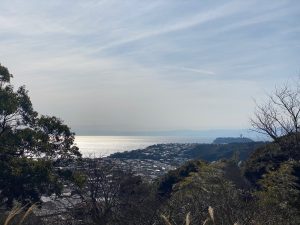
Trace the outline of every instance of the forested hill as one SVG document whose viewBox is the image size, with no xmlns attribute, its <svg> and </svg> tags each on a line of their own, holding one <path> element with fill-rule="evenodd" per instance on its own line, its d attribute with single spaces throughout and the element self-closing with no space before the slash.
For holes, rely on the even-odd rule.
<svg viewBox="0 0 300 225">
<path fill-rule="evenodd" d="M 213 142 L 213 144 L 222 144 L 239 143 L 246 143 L 255 142 L 252 139 L 244 137 L 218 137 L 220 138 L 216 138 Z"/>
<path fill-rule="evenodd" d="M 241 143 L 219 144 L 163 144 L 153 145 L 148 147 L 144 149 L 141 149 L 119 153 L 115 153 L 110 156 L 110 158 L 129 159 L 145 159 L 160 160 L 172 162 L 194 159 L 202 159 L 208 161 L 213 161 L 225 158 L 230 158 L 235 154 L 239 159 L 243 160 L 247 159 L 250 154 L 255 150 L 265 144 L 264 142 L 250 142 L 248 143 Z"/>
</svg>

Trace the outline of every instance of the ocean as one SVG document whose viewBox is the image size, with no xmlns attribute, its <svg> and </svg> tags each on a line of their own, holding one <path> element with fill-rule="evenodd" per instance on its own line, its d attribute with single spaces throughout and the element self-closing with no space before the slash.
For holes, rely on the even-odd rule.
<svg viewBox="0 0 300 225">
<path fill-rule="evenodd" d="M 151 136 L 75 136 L 75 143 L 79 148 L 84 157 L 100 157 L 107 156 L 113 153 L 120 152 L 128 151 L 138 149 L 142 149 L 154 144 L 181 143 L 210 143 L 214 140 L 210 138 L 196 137 L 169 137 L 161 136 L 163 137 Z"/>
</svg>

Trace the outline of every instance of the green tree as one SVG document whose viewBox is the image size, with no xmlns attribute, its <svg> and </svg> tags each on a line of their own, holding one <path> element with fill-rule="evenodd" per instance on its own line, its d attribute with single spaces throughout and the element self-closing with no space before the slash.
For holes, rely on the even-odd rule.
<svg viewBox="0 0 300 225">
<path fill-rule="evenodd" d="M 269 215 L 272 214 L 278 216 L 277 221 L 280 225 L 279 220 L 282 220 L 282 224 L 299 224 L 300 220 L 300 186 L 299 181 L 300 165 L 299 161 L 290 160 L 281 164 L 277 170 L 269 171 L 259 182 L 261 186 L 261 189 L 255 193 L 259 200 L 259 204 L 263 211 L 267 211 Z"/>
<path fill-rule="evenodd" d="M 165 202 L 165 206 L 162 210 L 162 214 L 167 216 L 170 220 L 171 224 L 183 224 L 187 214 L 190 214 L 192 224 L 212 224 L 211 221 L 204 222 L 207 218 L 207 211 L 211 206 L 214 210 L 214 219 L 213 224 L 247 224 L 253 213 L 250 209 L 250 204 L 246 200 L 246 193 L 239 189 L 229 180 L 225 177 L 225 173 L 227 161 L 219 161 L 212 164 L 210 164 L 203 162 L 199 162 L 198 167 L 198 171 L 189 173 L 186 177 L 182 178 L 180 181 L 173 185 L 172 193 L 169 199 Z"/>
<path fill-rule="evenodd" d="M 40 115 L 34 110 L 26 89 L 23 85 L 16 90 L 11 84 L 12 76 L 6 67 L 0 65 L 0 203 L 4 203 L 10 205 L 16 200 L 25 203 L 38 201 L 42 195 L 59 194 L 62 187 L 62 172 L 55 167 L 55 163 L 64 160 L 77 158 L 81 156 L 78 148 L 73 145 L 74 139 L 74 133 L 71 132 L 69 127 L 59 119 L 55 117 Z"/>
</svg>

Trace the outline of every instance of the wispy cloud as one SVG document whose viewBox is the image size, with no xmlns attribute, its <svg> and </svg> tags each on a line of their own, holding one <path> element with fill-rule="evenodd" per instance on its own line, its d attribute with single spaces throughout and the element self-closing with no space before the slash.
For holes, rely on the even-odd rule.
<svg viewBox="0 0 300 225">
<path fill-rule="evenodd" d="M 178 68 L 180 70 L 188 71 L 202 74 L 207 75 L 215 75 L 216 73 L 212 71 L 200 69 L 190 68 L 184 67 Z"/>
<path fill-rule="evenodd" d="M 0 7 L 0 62 L 9 67 L 15 75 L 14 83 L 19 84 L 27 84 L 36 107 L 43 112 L 59 115 L 72 125 L 83 124 L 110 127 L 111 131 L 122 125 L 122 129 L 138 130 L 142 129 L 197 128 L 214 126 L 227 127 L 233 124 L 237 126 L 248 121 L 247 115 L 252 109 L 251 100 L 255 95 L 288 77 L 297 76 L 299 71 L 300 5 L 298 0 L 260 1 L 242 1 L 238 0 L 202 1 L 195 0 L 187 1 L 161 0 L 147 1 L 133 0 L 71 1 L 64 0 L 40 1 L 2 0 Z M 217 118 L 221 110 L 223 116 L 212 122 L 211 117 Z M 225 107 L 230 104 L 232 108 Z"/>
<path fill-rule="evenodd" d="M 228 16 L 238 11 L 245 10 L 249 4 L 244 2 L 244 3 L 233 1 L 220 6 L 214 9 L 206 11 L 199 12 L 198 14 L 181 19 L 175 21 L 175 22 L 167 24 L 163 24 L 158 27 L 147 30 L 141 31 L 132 36 L 127 37 L 107 44 L 97 49 L 94 49 L 94 51 L 99 51 L 125 44 L 145 39 L 152 38 L 157 36 L 188 29 L 198 26 L 204 23 L 208 22 Z"/>
</svg>

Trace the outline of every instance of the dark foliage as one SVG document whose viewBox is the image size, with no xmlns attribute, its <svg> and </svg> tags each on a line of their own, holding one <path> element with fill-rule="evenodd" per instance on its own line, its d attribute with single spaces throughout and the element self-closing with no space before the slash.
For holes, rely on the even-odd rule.
<svg viewBox="0 0 300 225">
<path fill-rule="evenodd" d="M 195 161 L 190 161 L 186 163 L 177 169 L 175 170 L 170 171 L 163 177 L 159 183 L 158 190 L 158 194 L 163 197 L 169 197 L 173 190 L 173 187 L 178 183 L 183 180 L 187 177 L 192 173 L 199 172 L 200 169 L 202 164 L 206 164 L 205 162 L 201 161 L 193 160 Z"/>
<path fill-rule="evenodd" d="M 10 205 L 16 200 L 22 203 L 34 202 L 39 201 L 41 195 L 49 195 L 53 193 L 59 194 L 62 186 L 61 178 L 58 174 L 53 165 L 55 161 L 81 157 L 77 147 L 73 145 L 74 137 L 74 133 L 71 132 L 69 127 L 56 117 L 39 115 L 33 108 L 27 91 L 24 86 L 19 87 L 16 91 L 9 81 L 12 77 L 7 68 L 0 65 L 0 204 L 3 203 Z"/>
<path fill-rule="evenodd" d="M 242 143 L 220 144 L 200 144 L 195 147 L 195 148 L 190 150 L 187 154 L 191 159 L 201 159 L 209 161 L 215 161 L 221 159 L 228 159 L 232 157 L 232 156 L 235 152 L 239 152 L 239 156 L 241 160 L 244 160 L 248 158 L 250 154 L 260 146 L 264 145 L 264 142 L 252 142 L 248 143 Z"/>
<path fill-rule="evenodd" d="M 294 141 L 289 142 L 290 138 L 288 135 L 279 139 L 281 143 L 286 143 L 282 145 L 276 142 L 272 143 L 265 144 L 265 145 L 257 149 L 246 161 L 243 168 L 245 177 L 253 184 L 258 185 L 257 181 L 263 177 L 263 175 L 270 171 L 273 171 L 279 168 L 281 164 L 289 160 L 300 160 L 300 148 L 289 143 Z"/>
</svg>

